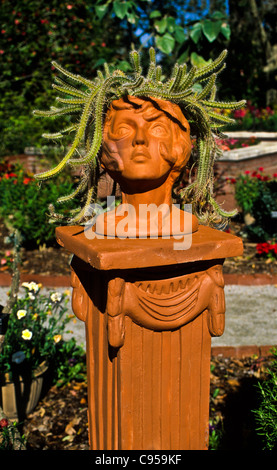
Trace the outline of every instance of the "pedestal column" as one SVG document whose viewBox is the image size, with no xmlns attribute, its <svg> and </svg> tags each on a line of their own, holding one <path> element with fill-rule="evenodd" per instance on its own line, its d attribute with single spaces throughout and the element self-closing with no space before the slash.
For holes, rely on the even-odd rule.
<svg viewBox="0 0 277 470">
<path fill-rule="evenodd" d="M 96 450 L 202 450 L 208 448 L 209 397 L 211 336 L 221 335 L 224 330 L 224 316 L 225 308 L 222 269 L 223 260 L 227 256 L 236 256 L 242 252 L 242 244 L 239 238 L 202 226 L 194 235 L 190 250 L 178 251 L 173 250 L 173 240 L 87 240 L 82 227 L 62 227 L 57 230 L 58 241 L 75 255 L 72 261 L 72 304 L 75 315 L 86 323 L 90 448 Z"/>
</svg>

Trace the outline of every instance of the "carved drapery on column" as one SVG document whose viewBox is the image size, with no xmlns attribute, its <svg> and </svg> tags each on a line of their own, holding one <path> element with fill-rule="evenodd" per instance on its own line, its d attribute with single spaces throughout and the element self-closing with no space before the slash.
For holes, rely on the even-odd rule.
<svg viewBox="0 0 277 470">
<path fill-rule="evenodd" d="M 94 240 L 90 242 L 85 238 L 84 229 L 79 227 L 62 227 L 57 230 L 59 243 L 75 254 L 72 261 L 72 306 L 77 317 L 86 323 L 89 426 L 90 447 L 94 450 L 199 450 L 208 448 L 209 430 L 209 400 L 211 337 L 223 334 L 225 305 L 222 267 L 225 256 L 236 256 L 242 253 L 242 244 L 239 238 L 201 226 L 193 236 L 191 248 L 183 252 L 173 250 L 173 240 L 125 241 L 123 245 L 121 240 Z M 163 256 L 160 249 L 162 242 Z"/>
</svg>

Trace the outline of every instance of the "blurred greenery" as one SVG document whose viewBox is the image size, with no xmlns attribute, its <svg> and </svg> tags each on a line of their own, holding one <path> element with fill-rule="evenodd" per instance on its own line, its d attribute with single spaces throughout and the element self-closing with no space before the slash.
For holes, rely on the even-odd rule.
<svg viewBox="0 0 277 470">
<path fill-rule="evenodd" d="M 228 73 L 222 73 L 219 90 L 221 100 L 233 100 L 248 99 L 255 105 L 265 107 L 270 96 L 276 101 L 276 69 L 271 70 L 272 58 L 276 33 L 277 5 L 273 0 L 262 2 L 258 0 L 208 0 L 201 2 L 196 0 L 154 1 L 142 0 L 102 0 L 90 1 L 80 0 L 68 1 L 50 0 L 46 2 L 39 0 L 2 0 L 0 7 L 1 20 L 0 51 L 1 78 L 0 85 L 2 96 L 0 107 L 0 126 L 2 130 L 0 149 L 0 156 L 25 152 L 23 148 L 35 145 L 41 147 L 45 142 L 41 135 L 46 130 L 52 132 L 54 122 L 33 117 L 32 112 L 34 108 L 44 109 L 54 104 L 55 97 L 51 87 L 53 70 L 50 62 L 54 60 L 71 71 L 90 78 L 94 76 L 97 69 L 106 61 L 128 73 L 128 55 L 131 48 L 142 50 L 153 45 L 159 53 L 158 59 L 165 70 L 169 70 L 176 61 L 199 65 L 204 65 L 216 57 L 225 47 L 230 51 L 227 60 Z"/>
<path fill-rule="evenodd" d="M 20 231 L 23 246 L 30 249 L 38 248 L 38 246 L 44 244 L 48 246 L 55 244 L 55 224 L 49 224 L 49 205 L 54 202 L 61 196 L 70 193 L 74 187 L 74 180 L 66 174 L 58 185 L 56 179 L 48 181 L 39 187 L 35 179 L 26 173 L 23 168 L 17 165 L 2 164 L 0 167 L 0 216 L 4 221 L 6 226 L 12 231 L 16 229 Z M 76 200 L 63 205 L 60 212 L 66 215 L 70 209 L 76 206 Z"/>
</svg>

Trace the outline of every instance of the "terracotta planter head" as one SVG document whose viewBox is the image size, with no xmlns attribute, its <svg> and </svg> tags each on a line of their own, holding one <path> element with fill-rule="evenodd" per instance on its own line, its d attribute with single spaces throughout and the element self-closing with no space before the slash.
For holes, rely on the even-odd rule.
<svg viewBox="0 0 277 470">
<path fill-rule="evenodd" d="M 153 98 L 143 99 L 131 96 L 127 96 L 121 99 L 113 101 L 110 106 L 104 123 L 103 142 L 103 149 L 101 159 L 101 163 L 113 179 L 119 183 L 123 192 L 133 192 L 137 190 L 141 192 L 155 188 L 158 185 L 162 185 L 166 179 L 170 188 L 190 158 L 191 150 L 190 127 L 179 106 L 168 101 Z"/>
<path fill-rule="evenodd" d="M 202 67 L 187 68 L 187 64 L 174 64 L 170 76 L 163 73 L 161 65 L 157 64 L 155 50 L 151 47 L 149 51 L 150 62 L 147 72 L 144 77 L 139 54 L 135 49 L 129 53 L 133 73 L 127 74 L 120 70 L 111 70 L 106 63 L 103 74 L 100 70 L 93 80 L 73 74 L 54 62 L 53 64 L 70 82 L 62 82 L 58 77 L 54 88 L 67 96 L 57 98 L 63 105 L 59 107 L 53 107 L 48 111 L 35 110 L 35 115 L 56 117 L 67 114 L 80 114 L 74 125 L 53 134 L 44 134 L 47 138 L 60 139 L 67 133 L 75 133 L 70 146 L 66 145 L 67 151 L 56 167 L 36 176 L 37 180 L 45 180 L 58 174 L 67 165 L 82 167 L 80 184 L 70 195 L 59 198 L 57 202 L 64 202 L 82 194 L 80 211 L 72 210 L 67 222 L 74 225 L 84 221 L 92 215 L 88 210 L 91 205 L 96 202 L 100 163 L 119 184 L 124 194 L 145 193 L 159 187 L 163 193 L 167 187 L 166 199 L 169 203 L 169 190 L 189 158 L 191 147 L 188 120 L 196 140 L 197 155 L 194 167 L 196 171 L 195 181 L 183 187 L 179 194 L 184 204 L 192 204 L 194 212 L 203 223 L 213 221 L 213 213 L 218 217 L 233 215 L 224 213 L 213 198 L 213 168 L 214 160 L 219 150 L 214 136 L 225 124 L 234 121 L 220 112 L 225 109 L 239 109 L 245 104 L 245 100 L 238 102 L 215 102 L 217 74 L 225 67 L 224 60 L 228 51 L 223 51 L 214 61 Z M 54 207 L 49 207 L 53 220 L 64 220 L 64 216 L 54 213 Z"/>
<path fill-rule="evenodd" d="M 172 202 L 172 185 L 188 161 L 191 153 L 190 127 L 179 106 L 166 100 L 155 99 L 150 97 L 143 99 L 131 96 L 127 96 L 112 102 L 106 116 L 104 124 L 101 164 L 113 179 L 121 186 L 123 205 L 107 215 L 101 215 L 96 220 L 96 233 L 110 235 L 114 229 L 108 226 L 114 225 L 118 236 L 126 236 L 126 229 L 118 227 L 126 216 L 126 205 L 132 208 L 125 223 L 128 227 L 128 233 L 130 237 L 161 235 L 171 235 L 183 233 L 188 234 L 197 229 L 198 225 L 196 217 L 188 213 L 175 208 Z M 156 212 L 156 218 L 152 210 L 152 229 L 150 221 L 150 215 L 142 214 L 142 205 L 162 208 L 164 212 Z"/>
</svg>

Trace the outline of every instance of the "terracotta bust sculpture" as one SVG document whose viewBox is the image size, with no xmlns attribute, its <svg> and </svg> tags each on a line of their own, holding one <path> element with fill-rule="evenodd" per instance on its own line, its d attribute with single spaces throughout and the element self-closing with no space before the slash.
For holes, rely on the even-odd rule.
<svg viewBox="0 0 277 470">
<path fill-rule="evenodd" d="M 120 225 L 126 214 L 126 206 L 132 208 L 132 212 L 128 214 L 128 234 L 132 236 L 149 236 L 155 233 L 159 236 L 191 233 L 197 230 L 198 224 L 197 218 L 190 213 L 179 209 L 172 202 L 172 186 L 189 159 L 191 152 L 190 127 L 179 106 L 164 100 L 128 96 L 112 102 L 105 119 L 103 137 L 103 148 L 101 160 L 101 164 L 112 178 L 119 184 L 122 192 L 122 205 L 117 209 L 98 216 L 96 226 L 96 232 L 107 235 L 114 233 L 111 221 L 115 221 L 117 229 L 117 235 L 124 235 L 124 223 Z M 142 208 L 152 204 L 163 209 L 157 213 L 158 217 L 155 225 L 147 213 L 142 213 Z"/>
</svg>

